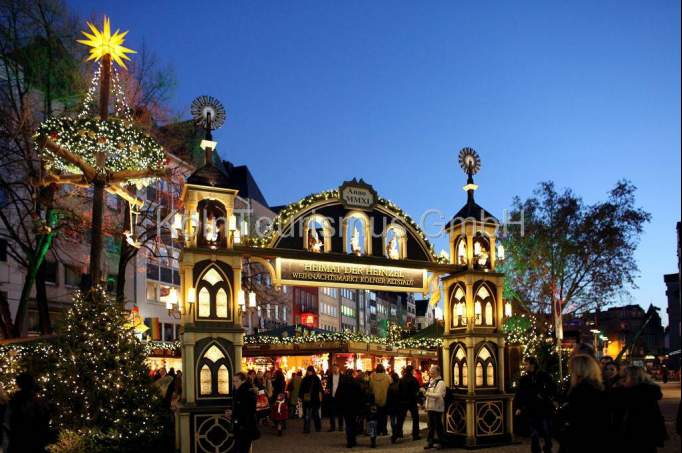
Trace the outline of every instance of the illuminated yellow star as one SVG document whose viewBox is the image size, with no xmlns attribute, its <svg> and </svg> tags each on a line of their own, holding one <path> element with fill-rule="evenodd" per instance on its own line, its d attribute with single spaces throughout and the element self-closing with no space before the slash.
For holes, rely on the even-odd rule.
<svg viewBox="0 0 682 453">
<path fill-rule="evenodd" d="M 106 55 L 110 55 L 112 59 L 122 67 L 127 69 L 123 60 L 131 60 L 126 54 L 131 53 L 137 53 L 134 50 L 127 48 L 122 45 L 127 32 L 120 33 L 118 28 L 112 36 L 109 18 L 105 16 L 102 31 L 89 22 L 87 24 L 93 34 L 83 31 L 82 34 L 89 39 L 78 40 L 78 42 L 91 47 L 89 55 L 86 61 L 93 60 L 97 61 Z"/>
</svg>

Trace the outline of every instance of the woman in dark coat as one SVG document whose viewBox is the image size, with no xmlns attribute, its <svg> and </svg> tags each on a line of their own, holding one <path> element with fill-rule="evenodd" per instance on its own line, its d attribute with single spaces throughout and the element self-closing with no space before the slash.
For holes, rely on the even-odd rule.
<svg viewBox="0 0 682 453">
<path fill-rule="evenodd" d="M 232 417 L 234 428 L 234 432 L 237 445 L 237 451 L 240 453 L 250 453 L 252 442 L 260 436 L 257 426 L 256 415 L 256 394 L 253 387 L 244 373 L 240 372 L 235 375 L 233 384 L 236 389 L 233 399 Z"/>
<path fill-rule="evenodd" d="M 321 430 L 320 408 L 322 396 L 322 387 L 320 379 L 317 375 L 313 366 L 307 368 L 306 374 L 301 383 L 300 392 L 300 396 L 303 401 L 304 421 L 304 433 L 310 433 L 310 422 L 312 417 L 317 433 Z"/>
<path fill-rule="evenodd" d="M 281 369 L 277 369 L 274 374 L 274 377 L 272 383 L 273 390 L 272 401 L 274 402 L 280 394 L 285 392 L 286 384 L 286 380 L 284 375 Z"/>
<path fill-rule="evenodd" d="M 351 448 L 357 445 L 356 439 L 358 426 L 358 418 L 363 416 L 363 412 L 365 397 L 360 383 L 353 375 L 353 370 L 348 369 L 342 377 L 339 384 L 336 395 L 338 402 L 338 410 L 343 414 L 346 432 L 347 447 Z"/>
<path fill-rule="evenodd" d="M 658 402 L 663 396 L 659 386 L 648 377 L 643 368 L 636 366 L 631 366 L 626 369 L 624 388 L 619 394 L 618 403 L 623 415 L 620 436 L 622 440 L 623 452 L 642 453 L 655 453 L 659 447 L 663 447 L 664 440 L 668 438 L 664 421 Z"/>
<path fill-rule="evenodd" d="M 608 418 L 608 409 L 606 396 L 603 387 L 601 371 L 598 362 L 593 357 L 586 355 L 576 355 L 570 360 L 571 384 L 565 403 L 561 408 L 560 427 L 560 453 L 603 453 L 605 444 L 606 432 L 604 428 L 605 422 Z"/>
</svg>

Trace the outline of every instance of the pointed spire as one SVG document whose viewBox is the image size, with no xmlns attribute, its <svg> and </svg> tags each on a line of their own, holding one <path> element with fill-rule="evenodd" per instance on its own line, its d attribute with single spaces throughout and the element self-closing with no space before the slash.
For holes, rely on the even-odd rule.
<svg viewBox="0 0 682 453">
<path fill-rule="evenodd" d="M 471 208 L 475 204 L 474 199 L 474 193 L 478 186 L 474 184 L 473 175 L 470 171 L 468 174 L 467 183 L 463 188 L 467 193 L 467 203 Z"/>
</svg>

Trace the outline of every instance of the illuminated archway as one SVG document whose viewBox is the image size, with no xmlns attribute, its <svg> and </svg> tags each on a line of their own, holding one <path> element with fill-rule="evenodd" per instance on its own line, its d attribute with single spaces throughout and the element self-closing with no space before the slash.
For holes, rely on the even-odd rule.
<svg viewBox="0 0 682 453">
<path fill-rule="evenodd" d="M 371 226 L 370 219 L 364 212 L 358 211 L 350 211 L 344 218 L 342 224 L 343 252 L 347 254 L 352 254 L 360 256 L 372 255 Z"/>
</svg>

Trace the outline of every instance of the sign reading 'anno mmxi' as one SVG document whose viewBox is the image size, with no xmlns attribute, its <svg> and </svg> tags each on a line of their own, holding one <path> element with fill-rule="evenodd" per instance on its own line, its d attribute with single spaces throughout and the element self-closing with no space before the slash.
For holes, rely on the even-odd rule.
<svg viewBox="0 0 682 453">
<path fill-rule="evenodd" d="M 356 209 L 370 210 L 375 206 L 377 199 L 377 194 L 373 187 L 362 180 L 358 181 L 354 178 L 353 180 L 344 182 L 339 189 L 341 199 L 345 207 L 349 209 L 357 208 Z"/>
<path fill-rule="evenodd" d="M 328 262 L 279 258 L 277 262 L 277 277 L 280 284 L 293 285 L 379 289 L 389 291 L 414 291 L 423 292 L 426 280 L 426 271 L 422 269 L 417 269 L 387 266 Z"/>
</svg>

